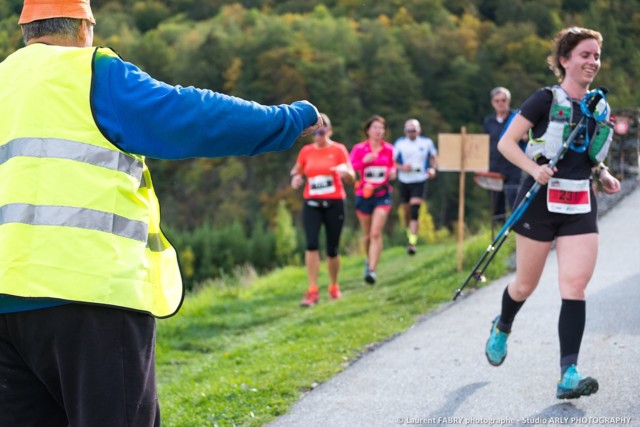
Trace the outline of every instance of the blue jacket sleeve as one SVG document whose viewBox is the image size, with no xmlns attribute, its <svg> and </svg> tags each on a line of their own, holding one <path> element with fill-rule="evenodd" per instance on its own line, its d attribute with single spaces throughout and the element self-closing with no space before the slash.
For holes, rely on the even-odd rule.
<svg viewBox="0 0 640 427">
<path fill-rule="evenodd" d="M 105 136 L 123 151 L 160 159 L 181 159 L 195 157 L 221 157 L 235 155 L 254 155 L 265 152 L 286 150 L 291 147 L 304 129 L 314 124 L 319 116 L 314 106 L 304 100 L 290 105 L 267 106 L 211 91 L 190 87 L 172 86 L 156 80 L 133 65 L 118 58 L 96 55 L 92 92 L 92 106 L 95 119 Z"/>
</svg>

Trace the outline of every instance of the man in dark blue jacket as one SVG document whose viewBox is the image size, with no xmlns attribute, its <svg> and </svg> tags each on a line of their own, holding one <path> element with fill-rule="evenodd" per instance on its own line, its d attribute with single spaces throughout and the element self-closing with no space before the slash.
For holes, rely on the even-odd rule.
<svg viewBox="0 0 640 427">
<path fill-rule="evenodd" d="M 497 148 L 498 141 L 511 117 L 515 112 L 510 109 L 510 105 L 511 95 L 509 89 L 502 87 L 496 87 L 490 91 L 491 104 L 495 111 L 495 113 L 489 115 L 484 118 L 483 125 L 483 132 L 490 135 L 490 164 L 489 168 L 490 172 L 496 172 L 504 175 L 503 191 L 492 191 L 492 209 L 493 219 L 499 221 L 505 221 L 507 207 L 511 210 L 516 198 L 521 175 L 520 169 L 504 158 Z"/>
</svg>

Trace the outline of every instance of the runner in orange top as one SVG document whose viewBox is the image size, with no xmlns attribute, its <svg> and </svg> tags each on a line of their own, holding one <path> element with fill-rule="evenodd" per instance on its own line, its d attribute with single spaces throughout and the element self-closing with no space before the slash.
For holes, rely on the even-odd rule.
<svg viewBox="0 0 640 427">
<path fill-rule="evenodd" d="M 318 276 L 320 262 L 319 249 L 319 233 L 323 223 L 325 227 L 327 262 L 330 279 L 329 298 L 335 300 L 341 297 L 338 281 L 338 275 L 340 264 L 338 253 L 340 235 L 343 227 L 345 210 L 344 201 L 346 195 L 342 180 L 352 185 L 355 180 L 355 173 L 350 163 L 348 151 L 344 145 L 330 139 L 332 129 L 329 118 L 325 114 L 321 114 L 326 126 L 314 132 L 313 142 L 303 147 L 291 172 L 291 185 L 295 190 L 304 183 L 303 174 L 307 179 L 303 194 L 304 204 L 302 213 L 306 240 L 305 265 L 308 273 L 308 289 L 300 305 L 306 307 L 319 303 Z"/>
</svg>

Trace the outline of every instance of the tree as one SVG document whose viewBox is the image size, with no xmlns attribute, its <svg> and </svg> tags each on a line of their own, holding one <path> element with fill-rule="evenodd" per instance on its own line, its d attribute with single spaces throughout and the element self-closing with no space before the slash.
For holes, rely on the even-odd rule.
<svg viewBox="0 0 640 427">
<path fill-rule="evenodd" d="M 160 2 L 150 0 L 146 0 L 142 2 L 136 2 L 133 7 L 133 18 L 138 29 L 143 33 L 158 26 L 161 22 L 169 17 L 171 12 L 169 8 L 164 4 Z"/>
<path fill-rule="evenodd" d="M 278 262 L 282 265 L 286 265 L 291 261 L 296 249 L 297 241 L 296 231 L 293 225 L 291 215 L 286 206 L 286 202 L 282 199 L 278 204 L 276 219 L 275 238 L 275 251 Z"/>
</svg>

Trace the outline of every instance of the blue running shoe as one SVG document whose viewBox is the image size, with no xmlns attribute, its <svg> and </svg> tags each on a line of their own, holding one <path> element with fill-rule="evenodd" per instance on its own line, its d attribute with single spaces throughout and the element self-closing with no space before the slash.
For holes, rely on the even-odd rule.
<svg viewBox="0 0 640 427">
<path fill-rule="evenodd" d="M 575 365 L 571 365 L 566 371 L 558 383 L 556 397 L 559 399 L 572 399 L 579 398 L 582 396 L 587 396 L 595 393 L 599 390 L 599 385 L 596 379 L 589 377 L 584 378 L 578 373 Z"/>
<path fill-rule="evenodd" d="M 376 272 L 374 271 L 369 271 L 367 275 L 366 275 L 364 279 L 366 283 L 370 285 L 374 285 L 375 284 L 377 279 Z"/>
<path fill-rule="evenodd" d="M 491 327 L 490 336 L 486 344 L 485 353 L 490 364 L 494 366 L 500 366 L 504 361 L 507 355 L 507 341 L 509 334 L 501 331 L 497 327 L 500 316 L 497 316 L 493 322 Z"/>
<path fill-rule="evenodd" d="M 364 280 L 367 284 L 371 285 L 375 284 L 376 280 L 376 275 L 375 271 L 370 270 L 368 260 L 365 260 L 364 276 Z"/>
</svg>

